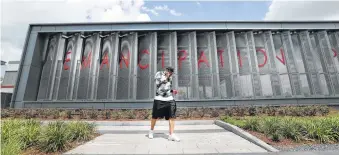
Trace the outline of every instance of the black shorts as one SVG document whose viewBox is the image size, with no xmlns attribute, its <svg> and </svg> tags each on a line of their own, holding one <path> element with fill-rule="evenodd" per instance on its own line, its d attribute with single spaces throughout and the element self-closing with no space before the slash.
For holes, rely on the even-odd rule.
<svg viewBox="0 0 339 155">
<path fill-rule="evenodd" d="M 171 118 L 175 118 L 176 116 L 176 104 L 174 100 L 168 101 L 154 100 L 152 114 L 152 118 L 155 119 L 161 119 L 165 117 L 166 120 L 169 120 Z"/>
</svg>

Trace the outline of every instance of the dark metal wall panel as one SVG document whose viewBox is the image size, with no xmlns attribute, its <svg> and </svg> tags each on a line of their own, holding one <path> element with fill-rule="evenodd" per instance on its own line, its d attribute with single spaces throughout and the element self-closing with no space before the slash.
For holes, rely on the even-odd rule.
<svg viewBox="0 0 339 155">
<path fill-rule="evenodd" d="M 135 33 L 129 34 L 120 38 L 119 57 L 119 66 L 117 66 L 117 72 L 118 70 L 117 79 L 117 94 L 116 99 L 132 99 L 130 100 L 136 99 L 136 70 L 138 66 L 137 65 L 137 45 L 138 41 L 137 34 L 135 31 Z"/>
<path fill-rule="evenodd" d="M 177 71 L 178 75 L 178 89 L 180 93 L 179 94 L 178 99 L 188 99 L 192 98 L 192 90 L 191 85 L 195 83 L 192 83 L 191 77 L 193 73 L 192 68 L 192 53 L 190 45 L 189 33 L 184 33 L 182 34 L 178 34 L 177 39 L 177 45 L 178 51 L 177 49 L 178 61 L 178 67 Z"/>
<path fill-rule="evenodd" d="M 137 79 L 137 94 L 136 99 L 140 100 L 141 99 L 148 99 L 153 98 L 154 90 L 154 73 L 155 69 L 154 69 L 156 65 L 152 60 L 154 60 L 156 56 L 156 51 L 154 50 L 156 46 L 156 33 L 148 33 L 143 35 L 139 36 L 138 41 L 138 58 Z"/>
<path fill-rule="evenodd" d="M 113 33 L 108 36 L 104 37 L 101 42 L 100 57 L 100 65 L 96 66 L 99 68 L 97 94 L 96 99 L 101 100 L 110 100 L 115 99 L 115 96 L 116 90 L 114 89 L 116 84 L 116 78 L 115 80 L 117 66 L 119 41 L 118 35 L 117 33 Z"/>
<path fill-rule="evenodd" d="M 332 86 L 329 86 L 330 92 L 332 92 L 332 96 L 333 95 L 339 94 L 339 87 L 338 83 L 337 70 L 334 61 L 333 57 L 333 53 L 327 32 L 328 31 L 321 31 L 317 33 L 317 37 L 319 42 L 321 55 L 322 55 L 323 61 L 325 63 L 326 71 L 328 78 L 331 80 L 327 82 Z"/>
<path fill-rule="evenodd" d="M 65 47 L 62 60 L 62 66 L 60 69 L 60 63 L 58 67 L 61 71 L 60 82 L 58 86 L 59 86 L 58 93 L 58 100 L 71 100 L 72 98 L 73 90 L 75 75 L 74 76 L 76 69 L 76 61 L 75 56 L 76 58 L 77 49 L 79 48 L 79 44 L 80 34 L 76 34 L 70 38 L 66 39 L 65 43 Z"/>
<path fill-rule="evenodd" d="M 317 77 L 317 72 L 318 72 L 314 63 L 314 56 L 313 52 L 310 52 L 313 50 L 310 39 L 309 38 L 309 32 L 307 31 L 303 31 L 298 34 L 299 36 L 301 46 L 302 58 L 305 68 L 305 72 L 307 72 L 307 79 L 311 95 L 317 96 L 315 95 L 321 95 L 319 83 L 319 81 Z"/>
<path fill-rule="evenodd" d="M 281 35 L 283 43 L 283 45 L 285 53 L 286 63 L 289 75 L 292 90 L 292 94 L 295 96 L 297 96 L 301 95 L 301 91 L 300 78 L 298 73 L 297 66 L 295 58 L 295 53 L 291 37 L 291 32 L 289 31 L 284 31 Z"/>
<path fill-rule="evenodd" d="M 199 97 L 199 87 L 198 82 L 199 84 L 198 75 L 199 74 L 198 67 L 198 60 L 197 43 L 197 36 L 195 31 L 189 33 L 189 43 L 191 55 L 191 62 L 192 72 L 191 79 L 192 83 L 191 84 L 192 94 L 191 99 L 198 99 Z"/>
<path fill-rule="evenodd" d="M 90 87 L 89 95 L 90 93 L 90 99 L 92 100 L 96 100 L 98 84 L 98 77 L 99 73 L 100 59 L 101 43 L 101 39 L 100 34 L 96 33 L 94 34 L 95 40 L 95 45 L 96 45 L 94 50 L 93 61 L 93 65 L 91 67 L 91 72 Z"/>
<path fill-rule="evenodd" d="M 290 79 L 288 75 L 287 65 L 286 58 L 286 53 L 284 45 L 282 40 L 281 35 L 279 32 L 275 32 L 274 35 L 272 32 L 272 39 L 274 47 L 274 51 L 276 55 L 275 60 L 278 73 L 277 76 L 279 76 L 280 80 L 280 84 L 282 89 L 282 96 L 287 97 L 292 97 L 292 89 L 290 83 Z M 278 79 L 279 78 L 274 78 L 274 80 Z"/>
<path fill-rule="evenodd" d="M 212 53 L 216 51 L 211 51 L 211 44 L 208 32 L 204 32 L 202 33 L 198 33 L 197 36 L 197 58 L 198 76 L 199 94 L 199 98 L 204 99 L 209 99 L 213 98 L 213 76 L 211 63 L 212 63 L 211 57 Z"/>
<path fill-rule="evenodd" d="M 215 32 L 211 32 L 209 33 L 210 51 L 211 51 L 210 55 L 211 59 L 212 75 L 213 97 L 214 98 L 219 98 L 221 97 L 220 90 L 220 85 L 219 72 L 217 48 L 216 38 L 216 34 Z"/>
<path fill-rule="evenodd" d="M 94 98 L 96 71 L 98 63 L 98 58 L 100 45 L 100 41 L 99 34 L 93 34 L 89 36 L 85 36 L 85 37 L 82 42 L 81 64 L 80 69 L 79 78 L 77 89 L 77 95 L 76 95 L 78 100 L 91 100 Z"/>
<path fill-rule="evenodd" d="M 274 92 L 273 88 L 275 88 L 272 84 L 273 82 L 270 73 L 271 67 L 275 67 L 274 60 L 272 64 L 271 58 L 274 53 L 271 52 L 274 50 L 269 50 L 270 46 L 269 45 L 271 42 L 267 38 L 263 32 L 255 32 L 257 33 L 253 34 L 255 53 L 254 54 L 256 57 L 256 63 L 257 63 L 256 67 L 258 67 L 256 71 L 259 77 L 259 83 L 261 87 L 261 93 L 263 97 L 270 97 L 274 96 Z"/>
<path fill-rule="evenodd" d="M 227 43 L 229 52 L 231 57 L 230 57 L 232 69 L 232 71 L 231 69 L 232 74 L 230 78 L 232 82 L 233 81 L 232 87 L 233 93 L 232 98 L 241 98 L 241 94 L 239 76 L 239 66 L 237 50 L 236 45 L 234 30 L 230 32 L 226 33 L 227 37 Z"/>
<path fill-rule="evenodd" d="M 177 32 L 170 32 L 170 44 L 169 48 L 170 54 L 169 52 L 170 62 L 170 66 L 174 68 L 175 69 L 175 73 L 171 76 L 173 76 L 173 82 L 172 84 L 174 89 L 177 90 L 178 90 L 178 82 L 179 84 L 178 75 L 178 57 L 177 36 Z M 175 95 L 175 99 L 176 97 L 177 99 L 180 94 L 179 95 Z"/>
<path fill-rule="evenodd" d="M 254 96 L 257 97 L 262 97 L 263 95 L 262 91 L 261 78 L 259 73 L 259 69 L 258 64 L 256 50 L 255 46 L 254 35 L 252 31 L 246 33 L 246 36 L 248 44 L 249 58 L 250 56 L 251 66 L 252 80 Z"/>
<path fill-rule="evenodd" d="M 232 67 L 231 60 L 231 56 L 228 44 L 227 34 L 223 33 L 220 33 L 216 35 L 216 43 L 217 49 L 218 63 L 220 86 L 220 92 L 221 98 L 232 98 L 233 96 L 233 82 L 231 78 L 230 78 L 232 73 L 231 71 Z"/>
<path fill-rule="evenodd" d="M 252 81 L 252 74 L 251 76 L 252 69 L 252 65 L 250 59 L 249 50 L 249 46 L 247 37 L 246 33 L 237 33 L 235 36 L 236 47 L 237 53 L 238 64 L 239 72 L 238 78 L 239 82 L 240 96 L 243 98 L 253 98 L 254 95 Z"/>
<path fill-rule="evenodd" d="M 317 66 L 319 82 L 322 94 L 326 96 L 335 94 L 335 90 L 332 86 L 333 81 L 329 75 L 330 72 L 334 72 L 333 63 L 333 61 L 329 58 L 326 50 L 328 50 L 327 43 L 325 42 L 327 42 L 325 38 L 326 31 L 320 31 L 322 32 L 313 33 L 310 36 L 311 42 L 314 50 L 313 50 L 315 55 L 318 55 L 315 59 Z M 323 48 L 327 48 L 327 49 L 325 49 Z"/>
<path fill-rule="evenodd" d="M 53 73 L 55 70 L 54 71 L 54 67 L 56 64 L 56 58 L 59 40 L 61 36 L 59 33 L 59 35 L 49 36 L 47 46 L 45 57 L 43 57 L 44 59 L 42 63 L 43 66 L 42 73 L 40 81 L 39 90 L 37 99 L 40 100 L 48 100 L 52 99 L 50 97 L 52 85 L 52 81 L 54 78 Z"/>
</svg>

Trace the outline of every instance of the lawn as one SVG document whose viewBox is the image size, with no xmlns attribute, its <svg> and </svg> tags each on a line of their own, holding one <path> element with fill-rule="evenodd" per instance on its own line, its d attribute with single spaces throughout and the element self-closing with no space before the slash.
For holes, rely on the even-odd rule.
<svg viewBox="0 0 339 155">
<path fill-rule="evenodd" d="M 97 135 L 95 131 L 95 125 L 90 123 L 82 122 L 75 122 L 67 123 L 60 121 L 52 122 L 46 125 L 42 125 L 39 121 L 30 119 L 22 120 L 24 119 L 10 119 L 1 121 L 1 155 L 36 154 L 59 154 L 94 138 Z"/>
</svg>

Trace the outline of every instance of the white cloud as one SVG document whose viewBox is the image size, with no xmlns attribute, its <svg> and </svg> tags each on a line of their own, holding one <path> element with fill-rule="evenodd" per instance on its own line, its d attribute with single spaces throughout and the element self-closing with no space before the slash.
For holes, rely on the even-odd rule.
<svg viewBox="0 0 339 155">
<path fill-rule="evenodd" d="M 141 12 L 144 4 L 144 0 L 97 0 L 94 2 L 91 0 L 16 0 L 2 0 L 1 13 L 1 60 L 7 61 L 12 60 L 20 60 L 20 57 L 26 34 L 29 23 L 61 23 L 70 22 L 74 23 L 79 22 L 108 22 L 131 21 L 149 21 L 151 20 L 148 14 Z"/>
<path fill-rule="evenodd" d="M 170 10 L 170 14 L 171 14 L 175 16 L 181 16 L 182 14 L 183 13 L 177 12 L 174 10 Z"/>
<path fill-rule="evenodd" d="M 264 20 L 339 20 L 339 11 L 338 7 L 339 5 L 339 1 L 289 1 L 273 0 L 270 6 L 268 11 L 265 16 Z"/>
<path fill-rule="evenodd" d="M 155 10 L 168 11 L 170 10 L 167 5 L 162 5 L 164 6 L 155 6 L 154 8 Z"/>
<path fill-rule="evenodd" d="M 201 3 L 200 2 L 196 2 L 197 5 L 200 6 L 201 6 Z"/>
<path fill-rule="evenodd" d="M 163 6 L 159 5 L 161 6 L 156 6 L 155 5 L 154 10 L 163 11 L 169 12 L 171 14 L 175 16 L 181 16 L 182 14 L 182 13 L 175 11 L 177 10 L 171 9 L 166 5 L 161 5 Z"/>
<path fill-rule="evenodd" d="M 146 7 L 142 7 L 142 10 L 146 12 L 150 12 L 155 15 L 157 16 L 160 14 L 154 9 L 150 9 Z"/>
</svg>

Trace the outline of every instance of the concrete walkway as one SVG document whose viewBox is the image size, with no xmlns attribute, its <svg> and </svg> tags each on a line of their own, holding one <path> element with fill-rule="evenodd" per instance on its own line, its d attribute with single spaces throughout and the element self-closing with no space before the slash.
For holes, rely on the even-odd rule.
<svg viewBox="0 0 339 155">
<path fill-rule="evenodd" d="M 181 138 L 181 142 L 167 141 L 168 123 L 164 121 L 160 121 L 157 125 L 155 131 L 154 139 L 148 139 L 146 136 L 149 129 L 149 122 L 122 122 L 118 123 L 106 122 L 107 123 L 99 122 L 95 122 L 99 125 L 97 129 L 102 135 L 93 140 L 70 151 L 64 154 L 203 154 L 234 153 L 262 153 L 267 152 L 266 150 L 218 126 L 213 124 L 213 121 L 188 121 L 178 121 L 176 128 L 176 134 Z"/>
</svg>

